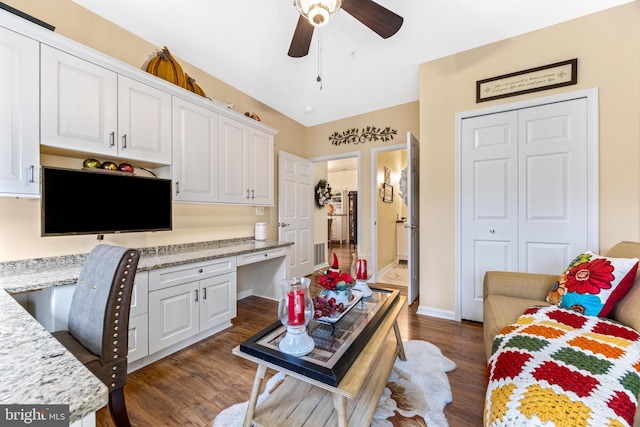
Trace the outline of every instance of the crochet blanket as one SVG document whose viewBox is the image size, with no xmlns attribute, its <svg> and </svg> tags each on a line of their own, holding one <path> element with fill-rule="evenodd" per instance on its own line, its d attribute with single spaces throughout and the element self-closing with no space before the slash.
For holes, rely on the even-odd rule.
<svg viewBox="0 0 640 427">
<path fill-rule="evenodd" d="M 601 426 L 633 426 L 640 383 L 640 334 L 633 329 L 607 319 L 589 316 L 555 306 L 530 308 L 513 324 L 503 328 L 493 342 L 493 353 L 488 362 L 488 384 L 485 401 L 484 426 Z"/>
</svg>

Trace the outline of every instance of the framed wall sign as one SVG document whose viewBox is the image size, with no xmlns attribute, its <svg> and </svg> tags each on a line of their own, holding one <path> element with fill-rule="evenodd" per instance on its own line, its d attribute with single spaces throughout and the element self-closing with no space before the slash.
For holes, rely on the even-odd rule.
<svg viewBox="0 0 640 427">
<path fill-rule="evenodd" d="M 389 184 L 385 183 L 383 185 L 383 202 L 392 203 L 393 201 L 393 186 Z"/>
<path fill-rule="evenodd" d="M 577 84 L 577 58 L 507 74 L 482 80 L 476 81 L 476 103 L 539 91 L 565 86 Z"/>
</svg>

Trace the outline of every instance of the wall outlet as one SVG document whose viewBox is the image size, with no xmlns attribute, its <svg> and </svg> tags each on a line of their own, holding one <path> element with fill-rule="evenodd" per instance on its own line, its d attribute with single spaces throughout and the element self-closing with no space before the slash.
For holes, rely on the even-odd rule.
<svg viewBox="0 0 640 427">
<path fill-rule="evenodd" d="M 264 207 L 260 206 L 257 206 L 256 209 L 256 213 L 254 214 L 259 215 L 264 215 Z"/>
</svg>

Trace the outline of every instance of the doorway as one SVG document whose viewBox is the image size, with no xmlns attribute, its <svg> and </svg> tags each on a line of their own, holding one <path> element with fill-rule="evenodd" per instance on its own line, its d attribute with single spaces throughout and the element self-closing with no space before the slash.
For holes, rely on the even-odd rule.
<svg viewBox="0 0 640 427">
<path fill-rule="evenodd" d="M 314 210 L 314 258 L 316 271 L 325 269 L 333 263 L 333 252 L 338 258 L 339 268 L 344 271 L 349 271 L 352 260 L 351 254 L 357 252 L 361 244 L 361 235 L 362 231 L 361 218 L 362 207 L 361 194 L 358 190 L 362 188 L 361 179 L 361 152 L 350 152 L 341 154 L 320 157 L 310 159 L 314 165 L 314 184 L 322 179 L 326 179 L 336 199 L 335 204 L 330 201 L 327 206 L 320 208 L 316 206 Z M 336 210 L 338 196 L 340 206 Z"/>
<path fill-rule="evenodd" d="M 408 165 L 406 145 L 388 147 L 384 150 L 372 153 L 372 174 L 373 198 L 372 209 L 374 209 L 372 224 L 375 232 L 375 248 L 376 282 L 404 286 L 408 286 L 408 231 L 406 227 L 408 214 L 408 208 L 406 202 L 406 169 Z M 402 179 L 403 169 L 405 173 L 404 180 Z"/>
</svg>

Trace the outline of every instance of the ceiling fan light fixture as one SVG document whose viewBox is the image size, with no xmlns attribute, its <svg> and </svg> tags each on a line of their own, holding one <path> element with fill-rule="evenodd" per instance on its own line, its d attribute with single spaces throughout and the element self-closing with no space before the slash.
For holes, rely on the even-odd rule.
<svg viewBox="0 0 640 427">
<path fill-rule="evenodd" d="M 340 8 L 342 4 L 342 0 L 295 0 L 294 4 L 300 14 L 308 19 L 311 25 L 319 27 L 324 25 L 328 22 L 329 18 L 335 14 Z"/>
</svg>

